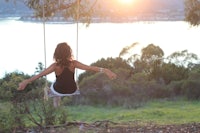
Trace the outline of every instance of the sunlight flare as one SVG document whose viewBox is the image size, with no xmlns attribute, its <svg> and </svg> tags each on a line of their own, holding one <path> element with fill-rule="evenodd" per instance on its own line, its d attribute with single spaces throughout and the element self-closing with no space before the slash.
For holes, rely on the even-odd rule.
<svg viewBox="0 0 200 133">
<path fill-rule="evenodd" d="M 120 3 L 125 4 L 130 4 L 136 0 L 118 0 Z"/>
</svg>

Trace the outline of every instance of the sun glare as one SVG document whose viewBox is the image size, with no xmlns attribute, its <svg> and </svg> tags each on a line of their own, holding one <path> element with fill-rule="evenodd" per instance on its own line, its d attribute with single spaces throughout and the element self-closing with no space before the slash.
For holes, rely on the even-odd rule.
<svg viewBox="0 0 200 133">
<path fill-rule="evenodd" d="M 129 4 L 133 2 L 135 0 L 118 0 L 119 2 L 125 4 Z"/>
</svg>

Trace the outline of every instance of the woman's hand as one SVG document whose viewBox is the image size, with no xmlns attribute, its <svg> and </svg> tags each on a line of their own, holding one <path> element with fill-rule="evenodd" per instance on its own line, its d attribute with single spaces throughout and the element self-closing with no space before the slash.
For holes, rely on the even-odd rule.
<svg viewBox="0 0 200 133">
<path fill-rule="evenodd" d="M 103 71 L 109 78 L 113 80 L 114 79 L 116 79 L 117 75 L 110 70 L 105 68 L 104 67 Z"/>
<path fill-rule="evenodd" d="M 19 86 L 17 90 L 24 90 L 27 85 L 29 82 L 28 80 L 26 80 L 22 81 L 20 84 L 19 82 Z"/>
</svg>

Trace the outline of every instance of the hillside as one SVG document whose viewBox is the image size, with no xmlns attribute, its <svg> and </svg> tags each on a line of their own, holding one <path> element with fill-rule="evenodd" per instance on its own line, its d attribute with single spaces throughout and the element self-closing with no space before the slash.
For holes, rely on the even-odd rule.
<svg viewBox="0 0 200 133">
<path fill-rule="evenodd" d="M 19 0 L 13 1 L 15 0 L 9 0 L 9 2 L 8 2 L 5 0 L 0 0 L 0 17 L 14 17 L 12 16 L 18 17 L 29 14 L 30 14 L 34 11 L 31 11 L 28 7 L 27 8 L 23 2 L 23 0 Z"/>
</svg>

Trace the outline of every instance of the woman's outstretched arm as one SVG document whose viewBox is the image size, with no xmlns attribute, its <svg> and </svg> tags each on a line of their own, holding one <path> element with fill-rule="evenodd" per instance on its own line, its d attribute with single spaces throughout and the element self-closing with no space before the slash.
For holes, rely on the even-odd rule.
<svg viewBox="0 0 200 133">
<path fill-rule="evenodd" d="M 54 72 L 56 64 L 54 63 L 51 65 L 46 69 L 40 73 L 36 75 L 31 77 L 31 78 L 23 80 L 23 81 L 19 83 L 18 91 L 19 90 L 24 90 L 27 85 L 33 81 L 41 77 L 49 74 L 53 72 Z"/>
<path fill-rule="evenodd" d="M 110 79 L 115 79 L 117 76 L 115 73 L 110 70 L 106 68 L 99 67 L 95 66 L 89 66 L 84 64 L 80 62 L 75 60 L 74 63 L 74 64 L 76 68 L 88 71 L 92 71 L 105 73 Z"/>
</svg>

